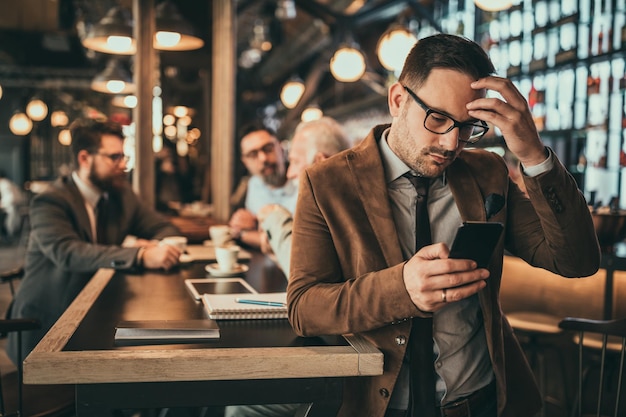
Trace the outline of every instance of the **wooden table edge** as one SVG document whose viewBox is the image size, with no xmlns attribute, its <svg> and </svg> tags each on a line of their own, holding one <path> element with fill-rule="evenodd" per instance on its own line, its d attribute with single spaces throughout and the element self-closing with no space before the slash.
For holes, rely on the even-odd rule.
<svg viewBox="0 0 626 417">
<path fill-rule="evenodd" d="M 329 377 L 379 375 L 383 374 L 383 354 L 361 335 L 345 335 L 350 346 L 321 346 L 266 348 L 233 348 L 165 350 L 160 349 L 130 350 L 62 351 L 65 346 L 93 304 L 116 272 L 112 269 L 100 269 L 76 298 L 61 317 L 24 361 L 24 382 L 28 384 L 80 384 L 84 383 L 174 381 Z"/>
</svg>

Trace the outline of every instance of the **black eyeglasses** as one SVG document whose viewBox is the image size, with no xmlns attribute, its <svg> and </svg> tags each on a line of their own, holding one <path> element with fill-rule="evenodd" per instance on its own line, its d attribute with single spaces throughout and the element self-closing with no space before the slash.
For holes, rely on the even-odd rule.
<svg viewBox="0 0 626 417">
<path fill-rule="evenodd" d="M 244 154 L 243 153 L 243 158 L 248 159 L 257 159 L 259 155 L 260 151 L 267 155 L 273 152 L 274 152 L 275 146 L 274 142 L 269 142 L 260 148 L 251 150 Z"/>
<path fill-rule="evenodd" d="M 477 121 L 476 123 L 464 122 L 459 122 L 447 115 L 429 108 L 409 87 L 403 86 L 416 103 L 426 112 L 424 123 L 424 127 L 429 131 L 436 134 L 445 134 L 457 127 L 459 128 L 458 141 L 471 144 L 475 143 L 483 137 L 489 129 L 487 123 L 483 121 Z"/>
<path fill-rule="evenodd" d="M 118 164 L 122 162 L 123 161 L 128 163 L 129 157 L 122 153 L 115 153 L 111 154 L 99 152 L 94 153 L 109 158 L 114 164 Z"/>
</svg>

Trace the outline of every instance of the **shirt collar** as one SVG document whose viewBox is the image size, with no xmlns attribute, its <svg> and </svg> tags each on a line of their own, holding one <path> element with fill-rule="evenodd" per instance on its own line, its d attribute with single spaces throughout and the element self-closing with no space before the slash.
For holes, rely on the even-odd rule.
<svg viewBox="0 0 626 417">
<path fill-rule="evenodd" d="M 99 200 L 104 193 L 84 182 L 79 176 L 76 171 L 72 171 L 72 178 L 78 189 L 81 194 L 86 202 L 92 207 L 96 207 Z"/>
</svg>

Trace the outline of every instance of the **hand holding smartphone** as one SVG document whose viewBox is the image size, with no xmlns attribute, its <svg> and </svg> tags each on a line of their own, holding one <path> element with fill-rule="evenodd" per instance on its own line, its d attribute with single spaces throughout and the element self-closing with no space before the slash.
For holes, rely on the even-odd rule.
<svg viewBox="0 0 626 417">
<path fill-rule="evenodd" d="M 470 259 L 476 261 L 479 268 L 486 268 L 503 231 L 503 224 L 498 222 L 465 222 L 459 228 L 450 250 L 449 257 L 457 259 Z"/>
</svg>

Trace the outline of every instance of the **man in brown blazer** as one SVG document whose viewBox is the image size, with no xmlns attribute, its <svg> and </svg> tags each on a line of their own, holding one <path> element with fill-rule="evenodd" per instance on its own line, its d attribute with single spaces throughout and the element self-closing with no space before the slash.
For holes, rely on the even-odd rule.
<svg viewBox="0 0 626 417">
<path fill-rule="evenodd" d="M 493 75 L 494 67 L 480 46 L 462 37 L 441 34 L 419 40 L 409 55 L 398 81 L 389 88 L 388 102 L 392 125 L 376 126 L 362 143 L 311 167 L 301 176 L 299 197 L 294 222 L 288 300 L 290 322 L 298 334 L 307 336 L 360 333 L 384 353 L 384 372 L 382 376 L 353 378 L 345 383 L 340 416 L 408 416 L 447 415 L 481 417 L 534 416 L 542 403 L 528 363 L 501 309 L 499 295 L 504 249 L 530 263 L 567 277 L 589 276 L 599 269 L 600 251 L 586 201 L 572 178 L 552 151 L 542 144 L 525 100 L 510 81 Z M 501 222 L 505 229 L 487 268 L 479 268 L 473 260 L 448 258 L 449 248 L 459 225 L 465 221 Z M 487 122 L 500 130 L 508 148 L 520 160 L 528 197 L 510 180 L 505 160 L 491 151 L 465 148 L 480 139 L 489 128 Z M 426 197 L 432 244 L 416 248 L 416 201 Z M 423 403 L 416 401 L 410 386 L 419 375 L 431 373 L 435 377 L 432 385 L 421 389 L 435 391 Z M 434 354 L 417 370 L 409 354 L 417 345 Z M 427 195 L 419 195 L 405 174 L 409 173 L 429 179 Z M 432 320 L 432 337 L 411 337 L 411 329 Z M 498 92 L 500 97 L 487 97 L 486 90 Z"/>
</svg>

